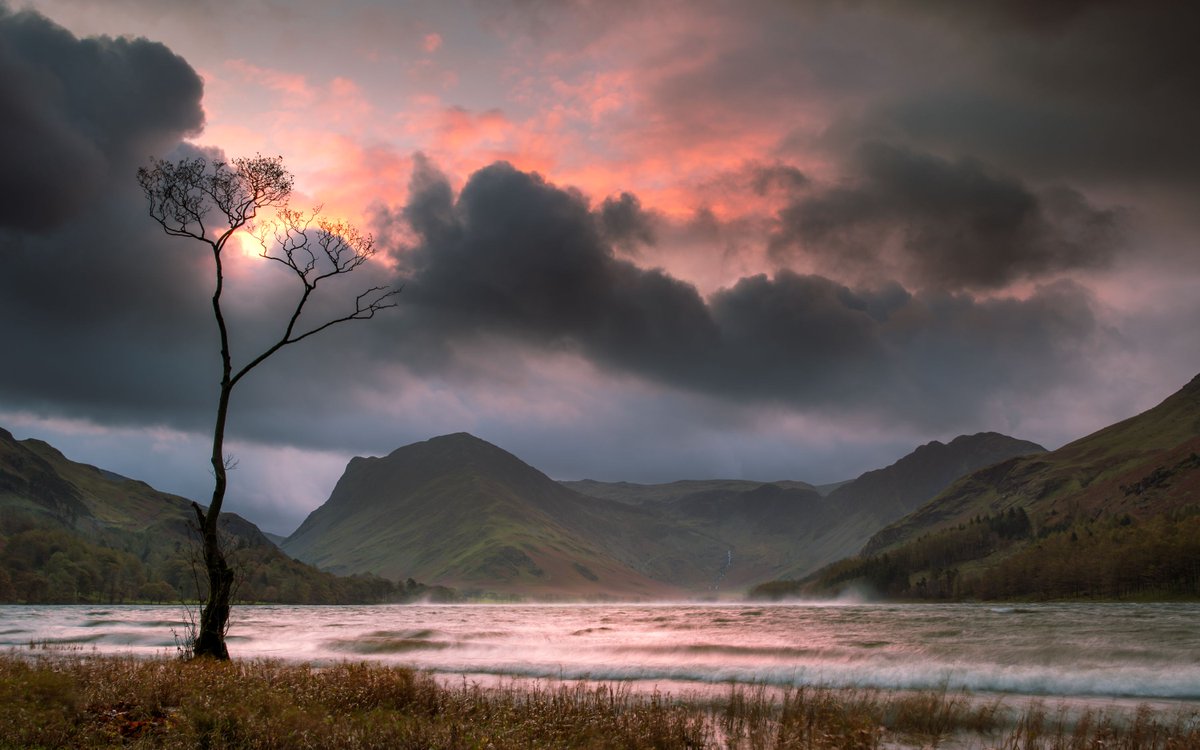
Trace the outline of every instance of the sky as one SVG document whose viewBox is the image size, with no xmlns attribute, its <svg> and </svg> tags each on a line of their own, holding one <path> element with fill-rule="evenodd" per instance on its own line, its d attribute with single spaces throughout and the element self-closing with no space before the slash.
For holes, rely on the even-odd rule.
<svg viewBox="0 0 1200 750">
<path fill-rule="evenodd" d="M 327 498 L 350 456 L 377 455 L 438 435 L 465 430 L 501 446 L 555 478 L 650 482 L 709 477 L 835 482 L 887 464 L 927 441 L 992 430 L 1055 447 L 1158 403 L 1200 371 L 1200 96 L 1200 50 L 1192 37 L 1200 7 L 1186 2 L 875 0 L 633 2 L 507 0 L 371 1 L 0 0 L 0 342 L 0 428 L 51 442 L 69 456 L 204 502 L 213 481 L 207 464 L 219 374 L 211 257 L 197 244 L 166 236 L 150 218 L 134 173 L 153 158 L 280 156 L 296 178 L 292 206 L 346 219 L 375 238 L 375 258 L 315 298 L 308 321 L 343 313 L 359 291 L 379 284 L 401 289 L 397 307 L 286 348 L 238 385 L 226 445 L 237 461 L 225 507 L 284 535 Z M 299 290 L 283 269 L 258 257 L 256 243 L 235 240 L 227 252 L 225 297 L 237 363 L 277 338 Z"/>
</svg>

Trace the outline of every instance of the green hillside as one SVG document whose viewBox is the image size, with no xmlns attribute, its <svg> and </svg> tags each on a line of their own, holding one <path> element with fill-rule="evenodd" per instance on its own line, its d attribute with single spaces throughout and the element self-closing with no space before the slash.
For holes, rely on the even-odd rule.
<svg viewBox="0 0 1200 750">
<path fill-rule="evenodd" d="M 965 476 L 925 506 L 875 534 L 857 557 L 839 562 L 801 582 L 781 582 L 759 591 L 769 595 L 798 593 L 829 594 L 850 587 L 862 587 L 887 596 L 917 598 L 1196 597 L 1200 592 L 1200 375 L 1156 407 L 1048 453 L 1008 460 Z"/>
<path fill-rule="evenodd" d="M 461 432 L 400 448 L 384 458 L 353 458 L 325 504 L 312 513 L 284 543 L 284 550 L 325 569 L 344 572 L 368 571 L 384 576 L 411 575 L 424 580 L 469 589 L 554 596 L 669 596 L 715 573 L 722 550 L 713 540 L 661 523 L 656 515 L 617 502 L 585 497 L 566 489 L 502 449 Z"/>
<path fill-rule="evenodd" d="M 994 434 L 961 438 L 949 446 L 933 443 L 886 470 L 859 478 L 867 489 L 846 482 L 826 498 L 804 482 L 761 483 L 736 480 L 683 481 L 662 485 L 592 482 L 557 483 L 500 448 L 461 432 L 404 447 L 383 458 L 352 459 L 327 502 L 313 513 L 282 546 L 289 554 L 336 573 L 368 572 L 389 577 L 408 576 L 462 588 L 547 596 L 594 597 L 648 597 L 708 594 L 734 590 L 799 571 L 806 573 L 856 550 L 878 529 L 903 513 L 904 503 L 919 504 L 968 469 L 1039 447 Z M 915 490 L 882 494 L 867 491 L 891 475 L 914 483 Z"/>
<path fill-rule="evenodd" d="M 0 428 L 0 602 L 71 602 L 175 601 L 196 599 L 205 582 L 194 567 L 197 551 L 193 535 L 194 511 L 187 499 L 156 491 L 147 484 L 69 460 L 49 444 L 36 440 L 16 441 L 10 433 Z M 385 580 L 369 577 L 339 578 L 287 557 L 251 523 L 233 514 L 223 514 L 222 523 L 232 562 L 239 570 L 238 596 L 239 600 L 308 603 L 372 601 L 403 596 L 404 590 Z"/>
</svg>

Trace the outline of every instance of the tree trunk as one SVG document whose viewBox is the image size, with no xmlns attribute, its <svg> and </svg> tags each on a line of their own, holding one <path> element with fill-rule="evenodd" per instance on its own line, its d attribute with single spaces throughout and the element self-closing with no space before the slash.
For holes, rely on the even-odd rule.
<svg viewBox="0 0 1200 750">
<path fill-rule="evenodd" d="M 225 364 L 215 426 L 211 460 L 215 482 L 211 503 L 206 514 L 198 505 L 192 503 L 200 523 L 205 567 L 209 585 L 208 597 L 201 610 L 200 622 L 192 654 L 197 658 L 208 657 L 224 661 L 229 659 L 225 638 L 229 620 L 234 571 L 227 565 L 218 534 L 218 522 L 227 484 L 227 470 L 223 453 L 223 439 L 232 385 L 227 349 L 223 349 Z"/>
<path fill-rule="evenodd" d="M 209 584 L 209 595 L 201 610 L 200 622 L 194 646 L 194 654 L 195 658 L 208 657 L 223 661 L 229 659 L 225 638 L 230 612 L 230 604 L 234 574 L 232 569 L 228 566 L 218 541 L 214 537 L 211 543 L 206 535 L 204 546 L 205 565 Z M 209 516 L 215 519 L 216 515 L 210 512 Z"/>
</svg>

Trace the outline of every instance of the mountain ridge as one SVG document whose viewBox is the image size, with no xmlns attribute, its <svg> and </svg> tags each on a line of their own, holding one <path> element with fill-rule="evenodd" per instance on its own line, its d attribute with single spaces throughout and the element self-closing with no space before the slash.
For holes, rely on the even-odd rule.
<svg viewBox="0 0 1200 750">
<path fill-rule="evenodd" d="M 1166 469 L 1200 450 L 1200 375 L 1152 408 L 1086 435 L 1042 456 L 1010 459 L 984 471 L 965 475 L 929 504 L 901 522 L 881 529 L 862 551 L 868 554 L 880 552 L 919 533 L 984 512 L 1002 512 L 1020 503 L 1027 513 L 1051 512 L 1063 497 L 1072 495 L 1076 506 L 1056 513 L 1095 512 L 1101 508 L 1138 515 L 1148 506 L 1142 493 L 1127 493 L 1119 488 L 1136 485 L 1158 468 Z M 1170 508 L 1186 505 L 1191 493 L 1173 493 Z"/>
<path fill-rule="evenodd" d="M 619 521 L 641 516 L 640 510 L 610 501 L 586 498 L 558 484 L 507 451 L 463 432 L 403 446 L 382 458 L 354 458 L 325 504 L 316 509 L 284 543 L 284 550 L 328 569 L 354 571 L 368 567 L 384 574 L 408 574 L 444 584 L 503 592 L 531 588 L 550 595 L 612 596 L 624 586 L 647 597 L 679 593 L 677 588 L 631 568 L 639 552 L 620 541 Z M 608 554 L 579 531 L 591 525 L 613 546 Z M 409 522 L 409 528 L 384 523 L 387 511 L 401 513 Z M 358 544 L 358 554 L 348 551 L 346 538 Z"/>
<path fill-rule="evenodd" d="M 956 475 L 958 464 L 970 467 L 1041 446 L 991 433 L 921 447 L 916 461 L 904 457 L 881 475 L 901 470 L 923 479 L 916 490 L 869 503 L 854 482 L 875 482 L 873 472 L 835 487 L 825 498 L 809 483 L 796 481 L 686 480 L 658 485 L 585 481 L 557 482 L 502 448 L 465 433 L 454 433 L 403 446 L 382 457 L 352 458 L 329 498 L 283 542 L 283 550 L 307 562 L 341 573 L 366 572 L 393 577 L 409 575 L 458 588 L 548 596 L 608 596 L 713 595 L 798 570 L 806 572 L 855 550 L 876 530 L 898 513 L 892 505 L 918 502 L 931 483 L 939 489 Z"/>
<path fill-rule="evenodd" d="M 198 596 L 191 554 L 195 552 L 193 501 L 157 490 L 145 482 L 70 459 L 49 443 L 35 439 L 18 440 L 7 430 L 0 428 L 0 601 L 71 603 L 81 601 L 177 601 Z M 336 578 L 287 557 L 251 522 L 234 513 L 223 513 L 219 522 L 231 559 L 241 572 L 238 600 L 250 599 L 300 603 L 325 603 L 332 600 L 377 601 L 398 592 L 389 582 L 366 578 L 353 581 Z"/>
<path fill-rule="evenodd" d="M 968 598 L 1194 598 L 1200 595 L 1200 384 L 1199 375 L 1157 405 L 1044 454 L 1013 458 L 965 475 L 914 512 L 877 531 L 858 554 L 832 564 L 800 580 L 772 582 L 755 590 L 758 595 L 769 597 L 800 595 L 831 596 L 847 588 L 865 588 L 887 597 L 921 599 Z"/>
</svg>

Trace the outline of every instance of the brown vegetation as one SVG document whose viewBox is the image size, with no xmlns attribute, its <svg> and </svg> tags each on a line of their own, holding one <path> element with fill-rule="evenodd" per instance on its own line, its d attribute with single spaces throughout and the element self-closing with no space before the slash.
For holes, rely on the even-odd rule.
<svg viewBox="0 0 1200 750">
<path fill-rule="evenodd" d="M 1039 701 L 1017 711 L 1000 702 L 940 691 L 911 693 L 813 688 L 774 691 L 761 687 L 733 686 L 723 699 L 682 701 L 660 693 L 640 694 L 620 686 L 600 684 L 510 686 L 490 689 L 468 684 L 446 687 L 427 674 L 397 667 L 344 663 L 321 667 L 267 661 L 223 662 L 88 656 L 70 653 L 0 654 L 0 747 L 403 748 L 847 748 L 926 747 L 1078 748 L 1117 747 L 1132 750 L 1200 747 L 1200 709 L 1160 714 L 1143 707 L 1135 711 L 1048 711 Z"/>
</svg>

